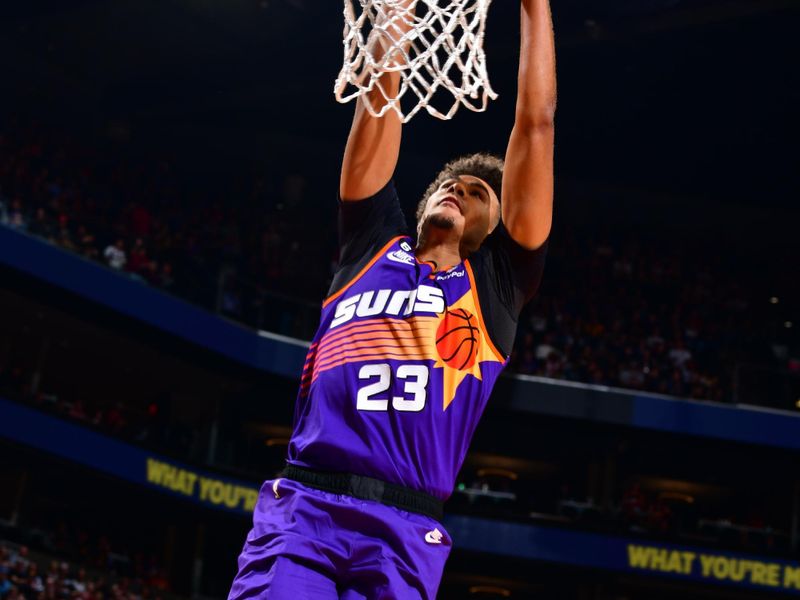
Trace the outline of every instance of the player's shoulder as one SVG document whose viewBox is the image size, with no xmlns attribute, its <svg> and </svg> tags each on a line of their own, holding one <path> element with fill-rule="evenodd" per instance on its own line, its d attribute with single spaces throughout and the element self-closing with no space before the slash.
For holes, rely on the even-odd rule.
<svg viewBox="0 0 800 600">
<path fill-rule="evenodd" d="M 390 179 L 380 188 L 373 194 L 363 197 L 354 199 L 350 198 L 346 199 L 338 196 L 340 210 L 347 211 L 355 211 L 364 210 L 375 205 L 384 205 L 388 204 L 399 203 L 399 196 L 394 179 Z"/>
<path fill-rule="evenodd" d="M 503 338 L 497 346 L 509 349 L 513 339 L 518 317 L 524 306 L 537 292 L 541 281 L 548 245 L 547 241 L 537 249 L 531 250 L 524 248 L 511 237 L 501 221 L 493 232 L 489 234 L 479 249 L 468 258 L 474 276 L 476 289 L 480 302 L 492 316 L 487 319 L 498 331 L 498 336 Z"/>
<path fill-rule="evenodd" d="M 516 332 L 518 313 L 515 309 L 515 297 L 514 288 L 507 274 L 507 269 L 502 266 L 502 261 L 498 264 L 489 239 L 480 248 L 464 261 L 465 269 L 470 275 L 470 284 L 477 299 L 476 306 L 486 333 L 501 355 L 509 356 Z"/>
<path fill-rule="evenodd" d="M 469 256 L 468 260 L 475 266 L 506 266 L 512 269 L 525 269 L 530 265 L 542 265 L 548 249 L 549 239 L 537 248 L 529 250 L 514 240 L 501 220 L 495 228 L 484 240 L 479 249 Z M 509 273 L 496 273 L 500 275 Z"/>
<path fill-rule="evenodd" d="M 335 294 L 344 288 L 358 275 L 374 264 L 375 259 L 384 253 L 384 249 L 403 238 L 407 240 L 407 226 L 399 201 L 394 183 L 391 179 L 382 189 L 371 197 L 360 200 L 339 202 L 339 261 L 328 296 Z M 398 249 L 403 252 L 411 252 L 411 243 L 407 241 L 408 251 Z"/>
</svg>

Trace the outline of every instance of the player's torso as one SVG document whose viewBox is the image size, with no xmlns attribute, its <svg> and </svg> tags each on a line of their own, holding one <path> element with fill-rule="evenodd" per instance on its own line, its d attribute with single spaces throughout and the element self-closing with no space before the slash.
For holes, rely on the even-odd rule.
<svg viewBox="0 0 800 600">
<path fill-rule="evenodd" d="M 289 450 L 289 461 L 307 467 L 368 475 L 447 498 L 492 387 L 506 360 L 493 346 L 484 328 L 473 276 L 468 260 L 445 272 L 434 273 L 430 264 L 416 261 L 408 238 L 398 238 L 384 248 L 350 285 L 324 303 L 320 327 L 311 346 L 304 369 L 296 407 L 295 428 Z"/>
</svg>

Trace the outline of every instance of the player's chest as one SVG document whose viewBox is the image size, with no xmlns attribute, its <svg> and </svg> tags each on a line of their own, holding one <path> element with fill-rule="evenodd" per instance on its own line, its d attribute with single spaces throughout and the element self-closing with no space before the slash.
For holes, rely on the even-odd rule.
<svg viewBox="0 0 800 600">
<path fill-rule="evenodd" d="M 444 272 L 435 272 L 429 263 L 421 263 L 409 252 L 397 245 L 376 260 L 330 309 L 330 328 L 335 329 L 352 321 L 379 317 L 398 318 L 407 318 L 415 316 L 440 316 L 471 289 L 468 267 L 464 262 Z"/>
</svg>

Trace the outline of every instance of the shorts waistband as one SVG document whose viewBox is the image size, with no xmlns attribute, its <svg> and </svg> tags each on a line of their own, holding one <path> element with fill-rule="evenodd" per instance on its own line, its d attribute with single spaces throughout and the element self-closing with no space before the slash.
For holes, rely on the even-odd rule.
<svg viewBox="0 0 800 600">
<path fill-rule="evenodd" d="M 305 484 L 310 487 L 330 492 L 349 495 L 359 499 L 376 501 L 381 503 L 408 511 L 428 516 L 440 522 L 443 518 L 443 502 L 429 494 L 373 478 L 349 473 L 319 471 L 293 465 L 287 464 L 280 476 Z"/>
</svg>

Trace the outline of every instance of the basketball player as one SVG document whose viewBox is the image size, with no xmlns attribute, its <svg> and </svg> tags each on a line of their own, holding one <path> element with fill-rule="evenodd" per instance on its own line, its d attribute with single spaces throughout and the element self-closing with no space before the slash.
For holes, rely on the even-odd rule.
<svg viewBox="0 0 800 600">
<path fill-rule="evenodd" d="M 443 501 L 449 496 L 490 392 L 512 349 L 518 314 L 539 286 L 552 216 L 555 65 L 551 18 L 548 0 L 521 0 L 521 43 L 516 118 L 504 161 L 481 153 L 449 163 L 432 183 L 418 208 L 417 242 L 408 237 L 392 179 L 400 148 L 401 122 L 392 111 L 376 119 L 359 103 L 346 147 L 340 183 L 340 266 L 322 310 L 321 324 L 308 353 L 297 401 L 287 467 L 280 478 L 264 483 L 254 513 L 254 523 L 238 561 L 239 569 L 228 598 L 318 599 L 434 599 L 452 542 L 441 522 Z M 383 83 L 397 94 L 398 75 L 386 73 Z M 380 109 L 381 96 L 371 98 Z"/>
</svg>

